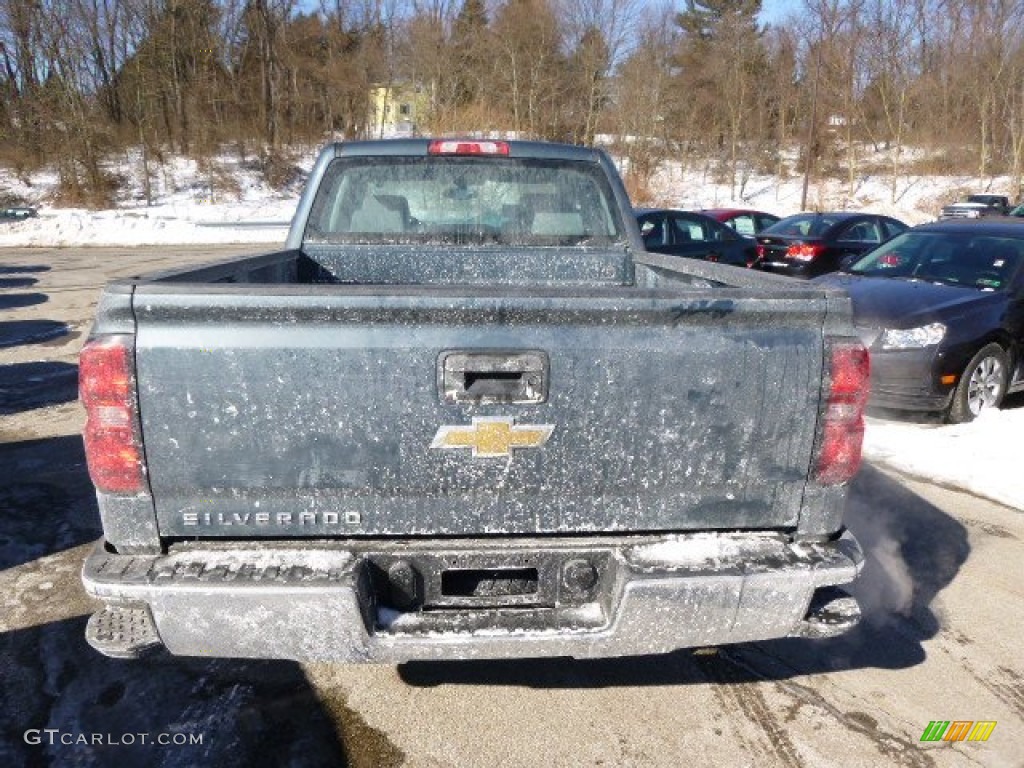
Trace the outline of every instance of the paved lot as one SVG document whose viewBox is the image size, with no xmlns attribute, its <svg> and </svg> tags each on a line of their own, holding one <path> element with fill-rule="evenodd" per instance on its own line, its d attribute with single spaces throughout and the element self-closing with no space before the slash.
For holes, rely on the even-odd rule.
<svg viewBox="0 0 1024 768">
<path fill-rule="evenodd" d="M 0 765 L 437 766 L 798 766 L 1024 766 L 1024 591 L 1021 587 L 1024 515 L 990 503 L 866 468 L 855 482 L 848 520 L 870 556 L 858 588 L 867 621 L 844 638 L 824 641 L 782 640 L 695 654 L 690 652 L 622 660 L 429 663 L 374 667 L 164 658 L 122 663 L 94 654 L 82 639 L 91 605 L 77 578 L 83 556 L 100 532 L 79 438 L 82 414 L 75 400 L 76 356 L 87 330 L 100 286 L 109 278 L 255 249 L 244 248 L 0 250 L 0 646 Z M 930 720 L 995 720 L 998 724 L 987 743 L 920 743 L 920 736 Z M 202 745 L 151 745 L 139 741 L 179 734 L 202 734 Z M 84 744 L 98 734 L 110 744 Z"/>
</svg>

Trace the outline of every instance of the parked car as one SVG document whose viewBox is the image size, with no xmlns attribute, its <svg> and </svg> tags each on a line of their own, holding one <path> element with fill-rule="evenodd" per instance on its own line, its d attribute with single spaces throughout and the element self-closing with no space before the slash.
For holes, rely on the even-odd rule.
<svg viewBox="0 0 1024 768">
<path fill-rule="evenodd" d="M 19 221 L 38 216 L 38 211 L 34 208 L 26 206 L 15 206 L 13 207 L 0 208 L 0 221 Z"/>
<path fill-rule="evenodd" d="M 746 267 L 751 265 L 757 258 L 756 243 L 752 239 L 744 237 L 725 225 L 704 214 L 671 209 L 635 209 L 645 248 L 649 251 Z"/>
<path fill-rule="evenodd" d="M 756 267 L 763 270 L 801 278 L 809 278 L 837 270 L 843 260 L 863 254 L 896 235 L 907 230 L 908 225 L 896 219 L 876 214 L 844 212 L 805 212 L 784 218 L 761 233 L 756 237 L 758 258 Z"/>
<path fill-rule="evenodd" d="M 855 323 L 871 355 L 871 403 L 876 406 L 910 410 L 944 412 L 950 422 L 970 421 L 985 409 L 998 408 L 1007 393 L 1024 389 L 1024 223 L 999 218 L 975 221 L 953 220 L 916 227 L 871 252 L 844 272 L 819 278 L 814 282 L 845 289 L 852 298 Z"/>
<path fill-rule="evenodd" d="M 728 226 L 741 235 L 751 237 L 779 221 L 781 217 L 765 212 L 748 209 L 702 209 L 702 213 Z"/>
<path fill-rule="evenodd" d="M 951 218 L 980 218 L 988 216 L 1001 216 L 1009 214 L 1012 207 L 1007 196 L 988 194 L 975 194 L 967 196 L 966 200 L 954 203 L 943 207 L 939 216 L 940 220 Z"/>
<path fill-rule="evenodd" d="M 1024 204 L 1021 204 L 1009 212 L 1007 215 L 1011 217 L 1017 217 L 1024 218 Z"/>
</svg>

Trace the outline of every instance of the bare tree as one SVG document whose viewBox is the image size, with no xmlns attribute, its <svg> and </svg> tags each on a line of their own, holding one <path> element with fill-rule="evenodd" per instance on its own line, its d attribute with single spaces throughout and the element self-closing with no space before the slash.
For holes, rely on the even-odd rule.
<svg viewBox="0 0 1024 768">
<path fill-rule="evenodd" d="M 767 76 L 761 96 L 761 114 L 766 114 L 766 124 L 762 129 L 774 133 L 774 171 L 780 178 L 786 175 L 783 150 L 789 145 L 795 135 L 796 123 L 800 115 L 800 92 L 798 76 L 798 55 L 800 42 L 794 25 L 786 24 L 769 28 L 766 33 L 769 64 Z"/>
<path fill-rule="evenodd" d="M 677 100 L 679 95 L 672 76 L 672 62 L 677 43 L 678 34 L 672 22 L 672 10 L 663 7 L 660 13 L 650 15 L 640 27 L 636 44 L 618 67 L 611 99 L 609 121 L 617 138 L 616 153 L 626 159 L 625 180 L 633 199 L 638 202 L 653 202 L 649 188 L 650 179 L 668 153 L 670 141 L 687 131 L 675 122 L 675 117 L 689 114 Z"/>
<path fill-rule="evenodd" d="M 901 161 L 906 137 L 912 80 L 913 55 L 908 55 L 915 45 L 915 7 L 907 0 L 872 0 L 866 11 L 868 34 L 865 41 L 867 56 L 869 82 L 862 111 L 865 121 L 865 129 L 874 141 L 881 141 L 889 155 L 890 175 L 890 202 L 896 202 L 898 197 L 898 182 L 901 175 Z"/>
</svg>

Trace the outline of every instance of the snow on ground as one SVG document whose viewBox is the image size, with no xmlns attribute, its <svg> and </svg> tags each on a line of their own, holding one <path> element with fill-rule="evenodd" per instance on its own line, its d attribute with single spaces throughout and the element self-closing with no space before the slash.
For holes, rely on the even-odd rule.
<svg viewBox="0 0 1024 768">
<path fill-rule="evenodd" d="M 974 494 L 1020 510 L 1024 510 L 1024 484 L 1020 476 L 1018 447 L 1024 430 L 1024 406 L 992 412 L 983 412 L 973 423 L 945 426 L 894 421 L 869 418 L 865 435 L 864 459 L 915 477 Z"/>
<path fill-rule="evenodd" d="M 890 174 L 886 172 L 885 153 L 874 153 L 861 158 L 866 170 L 851 183 L 846 179 L 813 179 L 808 187 L 807 208 L 820 211 L 859 210 L 892 216 L 912 226 L 934 220 L 942 206 L 972 192 L 1004 192 L 1011 185 L 1008 177 L 979 179 L 965 176 L 936 176 L 900 175 L 894 185 Z M 678 162 L 663 163 L 649 184 L 651 199 L 643 202 L 659 206 L 687 209 L 720 208 L 751 208 L 782 216 L 799 213 L 803 182 L 795 157 L 788 157 L 784 166 L 785 177 L 760 174 L 738 175 L 734 183 L 728 183 L 711 167 L 685 166 Z M 913 159 L 908 152 L 903 161 L 908 162 Z"/>
<path fill-rule="evenodd" d="M 295 178 L 282 192 L 271 189 L 263 182 L 256 162 L 225 155 L 214 159 L 204 170 L 190 159 L 174 158 L 151 172 L 151 205 L 145 204 L 139 155 L 130 153 L 109 169 L 126 180 L 117 209 L 98 211 L 56 208 L 47 203 L 57 181 L 54 173 L 36 173 L 27 182 L 0 168 L 0 193 L 14 194 L 40 207 L 38 218 L 20 222 L 0 222 L 0 247 L 283 242 L 304 180 L 316 157 L 316 148 L 295 151 Z M 1024 511 L 1024 487 L 1013 471 L 1015 436 L 1024 433 L 1024 407 L 988 414 L 971 425 L 949 426 L 869 419 L 864 454 L 867 461 L 983 496 Z M 934 218 L 939 206 L 964 191 L 998 190 L 1006 186 L 1006 179 L 977 180 L 964 177 L 901 177 L 894 186 L 884 173 L 858 178 L 851 191 L 842 180 L 811 184 L 808 204 L 819 209 L 862 209 L 892 215 L 914 225 Z M 752 207 L 783 216 L 798 211 L 803 179 L 796 173 L 785 179 L 754 175 L 733 186 L 715 179 L 711 171 L 669 161 L 658 171 L 649 188 L 656 204 L 683 208 Z M 864 160 L 882 168 L 882 156 Z"/>
<path fill-rule="evenodd" d="M 283 190 L 270 189 L 262 179 L 256 159 L 224 155 L 213 158 L 201 168 L 194 159 L 172 157 L 163 164 L 149 163 L 151 198 L 147 206 L 142 182 L 143 166 L 139 152 L 128 152 L 106 169 L 123 181 L 116 209 L 99 211 L 53 207 L 50 203 L 58 180 L 54 172 L 42 171 L 23 178 L 0 168 L 0 195 L 12 194 L 39 208 L 39 217 L 21 222 L 0 222 L 0 246 L 55 246 L 232 243 L 283 241 L 305 177 L 315 160 L 317 147 L 294 148 L 294 180 Z M 815 181 L 809 186 L 808 206 L 819 210 L 856 209 L 888 214 L 914 225 L 934 219 L 940 206 L 967 191 L 998 191 L 1009 185 L 1006 178 L 982 180 L 956 176 L 903 176 L 894 184 L 884 171 L 887 155 L 863 153 L 862 164 L 876 171 L 864 174 L 852 183 L 836 179 Z M 663 163 L 649 185 L 652 199 L 642 202 L 682 208 L 750 207 L 785 216 L 799 211 L 803 181 L 794 156 L 786 158 L 787 176 L 750 175 L 725 184 L 706 163 L 683 164 L 673 160 Z M 915 159 L 908 152 L 903 161 Z"/>
<path fill-rule="evenodd" d="M 0 222 L 0 246 L 26 247 L 97 246 L 269 242 L 283 242 L 305 178 L 315 159 L 317 149 L 296 150 L 293 180 L 282 190 L 273 190 L 263 181 L 257 160 L 224 155 L 212 159 L 204 168 L 188 158 L 173 158 L 163 165 L 150 163 L 150 201 L 147 205 L 142 179 L 142 163 L 137 153 L 130 153 L 106 169 L 123 180 L 116 209 L 95 211 L 76 208 L 53 207 L 50 203 L 58 180 L 54 172 L 33 173 L 27 180 L 0 168 L 0 193 L 18 196 L 39 209 L 38 217 L 18 222 Z"/>
<path fill-rule="evenodd" d="M 147 209 L 145 213 L 118 211 L 90 211 L 78 209 L 42 210 L 37 218 L 11 223 L 0 223 L 0 247 L 126 246 L 171 244 L 264 243 L 284 242 L 297 197 L 278 206 L 265 205 L 258 209 L 240 208 L 234 205 L 207 205 L 201 208 L 178 205 L 162 205 Z"/>
</svg>

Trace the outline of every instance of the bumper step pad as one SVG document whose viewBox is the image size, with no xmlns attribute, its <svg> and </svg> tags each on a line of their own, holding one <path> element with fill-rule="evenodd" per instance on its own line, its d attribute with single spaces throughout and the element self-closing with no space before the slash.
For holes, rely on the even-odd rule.
<svg viewBox="0 0 1024 768">
<path fill-rule="evenodd" d="M 86 626 L 86 640 L 94 649 L 108 656 L 116 658 L 138 658 L 162 646 L 158 633 L 148 607 L 144 605 L 135 606 L 117 605 L 108 605 L 91 616 Z"/>
</svg>

